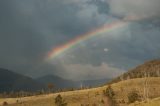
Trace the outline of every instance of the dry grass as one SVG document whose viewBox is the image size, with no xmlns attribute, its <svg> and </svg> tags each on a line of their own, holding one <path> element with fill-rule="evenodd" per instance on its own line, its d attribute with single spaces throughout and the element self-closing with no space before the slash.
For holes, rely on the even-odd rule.
<svg viewBox="0 0 160 106">
<path fill-rule="evenodd" d="M 11 105 L 8 106 L 55 106 L 54 102 L 54 98 L 59 94 L 65 99 L 68 104 L 68 106 L 79 106 L 82 104 L 89 104 L 92 106 L 92 104 L 96 104 L 102 106 L 106 106 L 101 102 L 103 98 L 104 102 L 106 99 L 103 95 L 103 90 L 105 90 L 107 86 L 103 86 L 103 87 L 94 88 L 90 89 L 73 91 L 57 93 L 53 94 L 36 96 L 20 98 L 16 98 L 0 99 L 0 104 L 1 104 L 5 101 Z M 138 79 L 133 79 L 119 82 L 111 85 L 116 94 L 115 98 L 118 103 L 123 105 L 124 106 L 128 106 L 127 101 L 128 103 L 127 97 L 128 93 L 133 90 L 135 90 L 139 91 L 140 94 L 143 94 L 143 88 L 144 88 L 143 84 L 146 79 L 142 78 L 136 78 Z M 160 78 L 156 77 L 154 78 L 149 78 L 147 79 L 148 83 L 149 95 L 151 98 L 160 97 Z M 18 99 L 19 103 L 15 103 Z M 125 103 L 120 103 L 123 101 L 125 101 Z M 139 106 L 143 106 L 145 105 L 141 105 Z M 159 98 L 158 101 L 160 100 Z M 160 105 L 155 105 L 158 106 Z M 147 106 L 146 104 L 145 106 Z"/>
<path fill-rule="evenodd" d="M 160 98 L 154 98 L 156 99 L 149 100 L 147 101 L 134 103 L 128 106 L 160 106 Z"/>
</svg>

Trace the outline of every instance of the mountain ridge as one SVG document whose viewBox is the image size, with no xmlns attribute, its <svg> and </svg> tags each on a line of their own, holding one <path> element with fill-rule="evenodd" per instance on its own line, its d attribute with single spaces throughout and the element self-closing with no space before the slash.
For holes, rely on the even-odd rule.
<svg viewBox="0 0 160 106">
<path fill-rule="evenodd" d="M 90 80 L 83 80 L 75 81 L 62 78 L 58 76 L 52 75 L 46 75 L 41 77 L 40 77 L 35 80 L 42 82 L 41 83 L 47 84 L 46 85 L 50 83 L 54 84 L 55 86 L 55 88 L 74 88 L 89 87 L 93 87 L 100 86 L 104 84 L 111 79 L 104 79 Z"/>
<path fill-rule="evenodd" d="M 17 91 L 35 91 L 40 90 L 44 88 L 44 85 L 27 76 L 22 75 L 18 73 L 8 70 L 9 69 L 0 68 L 0 92 L 4 92 Z"/>
</svg>

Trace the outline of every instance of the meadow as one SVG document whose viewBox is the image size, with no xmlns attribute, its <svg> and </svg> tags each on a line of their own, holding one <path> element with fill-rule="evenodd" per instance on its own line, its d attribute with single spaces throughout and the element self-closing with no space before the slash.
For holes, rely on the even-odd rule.
<svg viewBox="0 0 160 106">
<path fill-rule="evenodd" d="M 103 85 L 105 86 L 95 88 L 80 90 L 64 92 L 50 94 L 44 95 L 35 96 L 18 98 L 7 98 L 3 99 L 3 98 L 0 99 L 0 103 L 1 105 L 5 102 L 6 102 L 10 105 L 8 106 L 56 106 L 55 104 L 55 100 L 56 96 L 60 94 L 68 105 L 66 106 L 108 106 L 108 101 L 106 96 L 104 96 L 103 91 L 109 86 L 107 85 Z M 151 100 L 152 98 L 153 100 L 153 101 L 149 102 L 149 103 L 154 105 L 147 105 L 149 106 L 158 106 L 157 103 L 159 104 L 160 103 L 160 99 L 153 99 L 155 98 L 160 97 L 160 91 L 159 93 L 160 87 L 160 78 L 158 77 L 154 77 L 150 78 L 140 78 L 127 80 L 116 83 L 110 85 L 113 89 L 115 93 L 114 99 L 119 106 L 129 106 L 128 99 L 128 93 L 134 90 L 138 91 L 139 95 L 141 95 L 141 99 L 143 100 L 145 94 L 144 93 L 144 88 L 147 92 L 147 98 Z M 136 102 L 137 103 L 136 106 L 148 106 L 144 103 Z M 147 86 L 143 83 L 147 81 Z M 135 106 L 135 104 L 130 104 L 130 106 Z M 154 104 L 155 102 L 157 104 L 155 105 Z"/>
</svg>

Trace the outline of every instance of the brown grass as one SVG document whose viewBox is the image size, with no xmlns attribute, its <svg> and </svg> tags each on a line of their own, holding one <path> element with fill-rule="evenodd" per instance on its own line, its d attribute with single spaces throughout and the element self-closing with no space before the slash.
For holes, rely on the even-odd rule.
<svg viewBox="0 0 160 106">
<path fill-rule="evenodd" d="M 5 101 L 11 105 L 8 106 L 55 106 L 54 102 L 54 98 L 59 94 L 65 99 L 68 104 L 68 106 L 79 106 L 82 104 L 89 104 L 92 106 L 92 104 L 98 104 L 96 105 L 106 106 L 101 102 L 102 100 L 106 101 L 107 98 L 103 96 L 103 90 L 105 90 L 107 86 L 107 85 L 105 86 L 96 88 L 81 90 L 64 92 L 52 94 L 46 95 L 42 95 L 29 97 L 19 98 L 14 98 L 0 99 L 0 106 Z M 128 106 L 127 102 L 128 102 L 127 96 L 130 91 L 135 90 L 139 91 L 140 95 L 143 95 L 143 88 L 144 88 L 143 84 L 146 79 L 144 78 L 136 78 L 138 79 L 134 79 L 123 81 L 116 83 L 112 84 L 111 86 L 116 94 L 115 99 L 116 100 L 118 104 L 120 104 L 124 106 Z M 160 78 L 158 77 L 154 77 L 156 78 L 147 78 L 148 83 L 149 97 L 151 98 L 160 97 Z M 17 102 L 18 99 L 18 104 Z M 122 102 L 123 100 L 123 104 Z"/>
</svg>

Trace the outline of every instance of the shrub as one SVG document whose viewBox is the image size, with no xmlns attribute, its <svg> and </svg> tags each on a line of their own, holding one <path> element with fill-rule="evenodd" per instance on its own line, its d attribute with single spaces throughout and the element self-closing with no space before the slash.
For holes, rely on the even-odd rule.
<svg viewBox="0 0 160 106">
<path fill-rule="evenodd" d="M 103 99 L 102 98 L 101 102 L 103 105 L 105 103 Z"/>
<path fill-rule="evenodd" d="M 9 104 L 5 101 L 4 100 L 3 105 L 4 106 L 8 105 Z"/>
<path fill-rule="evenodd" d="M 67 106 L 67 104 L 63 98 L 62 98 L 60 94 L 55 98 L 55 104 L 58 106 Z"/>
<path fill-rule="evenodd" d="M 103 94 L 108 98 L 108 102 L 109 106 L 115 106 L 116 102 L 114 98 L 115 94 L 111 86 L 110 85 L 106 88 L 107 89 L 103 91 Z"/>
<path fill-rule="evenodd" d="M 113 90 L 110 85 L 106 88 L 107 89 L 103 91 L 103 94 L 111 99 L 113 98 L 115 94 Z"/>
<path fill-rule="evenodd" d="M 130 103 L 134 103 L 136 101 L 140 101 L 140 97 L 137 91 L 131 91 L 128 95 L 128 102 Z"/>
</svg>

